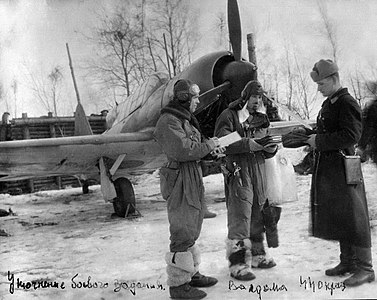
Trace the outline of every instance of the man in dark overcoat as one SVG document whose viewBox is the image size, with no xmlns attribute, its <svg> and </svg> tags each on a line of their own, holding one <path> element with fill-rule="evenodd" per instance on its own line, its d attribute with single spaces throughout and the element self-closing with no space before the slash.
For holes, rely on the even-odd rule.
<svg viewBox="0 0 377 300">
<path fill-rule="evenodd" d="M 327 98 L 323 103 L 317 118 L 317 128 L 315 134 L 310 135 L 308 142 L 315 150 L 315 163 L 312 177 L 311 194 L 311 233 L 316 237 L 331 240 L 338 240 L 340 244 L 340 262 L 336 267 L 326 270 L 325 274 L 329 276 L 338 276 L 350 273 L 354 274 L 343 282 L 347 286 L 356 286 L 376 280 L 372 264 L 370 226 L 364 184 L 362 180 L 355 184 L 347 184 L 345 172 L 344 155 L 353 155 L 355 151 L 355 146 L 360 138 L 362 127 L 362 119 L 361 110 L 357 102 L 348 92 L 347 88 L 342 88 L 339 77 L 338 67 L 334 61 L 322 59 L 315 64 L 310 75 L 313 80 L 318 86 L 318 91 Z"/>
</svg>

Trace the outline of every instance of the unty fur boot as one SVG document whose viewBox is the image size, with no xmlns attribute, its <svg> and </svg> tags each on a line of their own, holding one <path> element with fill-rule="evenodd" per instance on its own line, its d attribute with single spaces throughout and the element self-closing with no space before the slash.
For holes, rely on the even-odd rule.
<svg viewBox="0 0 377 300">
<path fill-rule="evenodd" d="M 192 254 L 194 264 L 195 274 L 191 277 L 191 281 L 189 282 L 190 286 L 195 287 L 209 287 L 215 285 L 218 281 L 216 278 L 208 276 L 202 275 L 199 271 L 199 266 L 201 262 L 201 256 L 199 247 L 195 244 L 194 245 L 189 248 L 188 247 L 188 252 L 191 252 Z"/>
<path fill-rule="evenodd" d="M 173 299 L 201 299 L 205 297 L 206 293 L 196 288 L 191 286 L 189 283 L 191 280 L 192 275 L 196 273 L 193 256 L 189 250 L 185 252 L 168 252 L 165 257 L 167 265 L 167 274 L 168 276 L 167 283 L 169 287 L 170 297 Z"/>
<path fill-rule="evenodd" d="M 276 264 L 272 257 L 268 257 L 268 256 L 264 247 L 263 240 L 262 242 L 258 242 L 252 241 L 252 250 L 251 248 L 252 257 L 251 266 L 254 268 L 268 269 L 276 266 Z"/>
<path fill-rule="evenodd" d="M 205 298 L 207 294 L 205 292 L 193 287 L 188 284 L 190 283 L 186 283 L 184 284 L 179 286 L 171 287 L 169 288 L 170 296 L 173 299 L 200 299 Z"/>
<path fill-rule="evenodd" d="M 255 279 L 255 275 L 251 271 L 251 263 L 250 265 L 251 257 L 251 243 L 249 239 L 239 240 L 231 240 L 229 238 L 226 242 L 226 256 L 229 261 L 229 268 L 231 277 L 232 277 L 238 280 L 247 281 Z"/>
</svg>

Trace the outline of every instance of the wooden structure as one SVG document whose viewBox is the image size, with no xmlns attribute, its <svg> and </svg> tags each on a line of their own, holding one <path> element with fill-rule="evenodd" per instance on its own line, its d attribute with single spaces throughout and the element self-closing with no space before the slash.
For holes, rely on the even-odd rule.
<svg viewBox="0 0 377 300">
<path fill-rule="evenodd" d="M 45 138 L 54 138 L 74 136 L 75 130 L 75 117 L 53 117 L 52 113 L 49 113 L 48 116 L 29 118 L 25 112 L 21 118 L 16 118 L 11 121 L 11 125 L 7 129 L 11 131 L 10 135 L 12 140 L 38 139 Z M 60 189 L 68 186 L 77 187 L 81 186 L 81 182 L 76 178 L 72 176 L 50 176 L 52 177 L 47 177 L 23 180 L 0 183 L 0 192 L 7 192 L 13 194 L 17 194 L 45 190 Z M 102 115 L 90 115 L 88 120 L 94 134 L 102 134 L 106 129 L 106 117 Z M 6 125 L 0 124 L 1 129 Z"/>
</svg>

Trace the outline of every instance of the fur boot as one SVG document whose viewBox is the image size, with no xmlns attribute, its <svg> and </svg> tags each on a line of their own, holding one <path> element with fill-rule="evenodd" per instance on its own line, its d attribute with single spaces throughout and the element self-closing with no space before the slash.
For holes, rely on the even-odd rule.
<svg viewBox="0 0 377 300">
<path fill-rule="evenodd" d="M 190 282 L 191 278 L 196 272 L 195 270 L 193 257 L 191 252 L 168 252 L 165 257 L 167 265 L 167 269 L 166 267 L 168 277 L 167 280 L 167 286 L 179 286 L 184 284 Z"/>
<path fill-rule="evenodd" d="M 199 271 L 199 266 L 201 262 L 201 255 L 199 247 L 195 244 L 194 245 L 187 249 L 187 251 L 191 253 L 193 258 L 194 266 L 195 273 Z"/>
<path fill-rule="evenodd" d="M 200 299 L 205 298 L 207 294 L 205 292 L 191 286 L 187 283 L 183 284 L 184 285 L 171 287 L 169 289 L 171 299 Z"/>
<path fill-rule="evenodd" d="M 276 266 L 276 264 L 272 257 L 269 257 L 266 252 L 264 245 L 262 240 L 262 242 L 252 242 L 252 247 L 251 251 L 252 255 L 251 266 L 254 268 L 260 268 L 264 269 L 269 268 Z"/>
<path fill-rule="evenodd" d="M 231 277 L 232 277 L 238 280 L 251 280 L 255 278 L 255 275 L 251 271 L 251 263 L 250 265 L 251 257 L 251 243 L 249 239 L 239 240 L 232 240 L 228 239 L 226 242 L 226 257 L 229 262 L 229 268 Z"/>
<path fill-rule="evenodd" d="M 193 257 L 194 267 L 194 268 L 196 272 L 192 277 L 190 282 L 188 283 L 193 287 L 209 287 L 215 285 L 218 281 L 216 278 L 208 276 L 202 275 L 199 271 L 199 266 L 201 262 L 201 256 L 199 248 L 195 243 L 192 247 L 188 248 L 188 252 L 191 252 Z"/>
</svg>

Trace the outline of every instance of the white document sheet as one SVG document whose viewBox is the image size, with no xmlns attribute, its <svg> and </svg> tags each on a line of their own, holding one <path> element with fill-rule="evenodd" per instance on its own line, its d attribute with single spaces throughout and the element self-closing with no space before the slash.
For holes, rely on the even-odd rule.
<svg viewBox="0 0 377 300">
<path fill-rule="evenodd" d="M 220 145 L 221 147 L 225 147 L 231 144 L 240 140 L 241 140 L 241 137 L 238 132 L 235 131 L 225 136 L 219 138 Z"/>
</svg>

